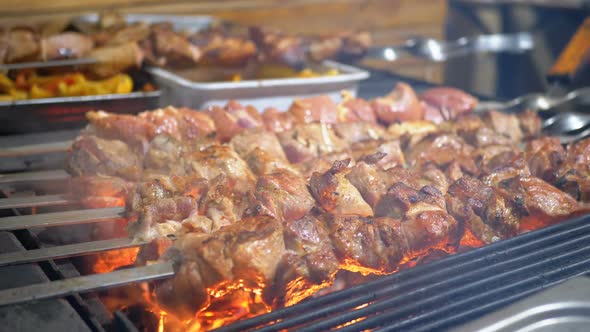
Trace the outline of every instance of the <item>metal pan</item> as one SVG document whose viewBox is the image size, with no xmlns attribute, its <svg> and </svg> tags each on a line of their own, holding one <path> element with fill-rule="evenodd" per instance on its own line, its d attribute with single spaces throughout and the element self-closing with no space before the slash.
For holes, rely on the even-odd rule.
<svg viewBox="0 0 590 332">
<path fill-rule="evenodd" d="M 229 100 L 233 100 L 254 106 L 261 111 L 265 108 L 270 106 L 282 109 L 287 109 L 295 97 L 305 97 L 315 95 L 328 95 L 336 100 L 340 100 L 340 92 L 347 89 L 355 96 L 358 89 L 358 82 L 369 77 L 369 73 L 361 69 L 331 61 L 326 61 L 316 68 L 320 70 L 338 69 L 339 75 L 308 78 L 265 79 L 236 82 L 199 82 L 188 79 L 171 70 L 157 67 L 150 67 L 146 70 L 152 74 L 157 84 L 162 90 L 161 106 L 173 105 L 190 107 L 200 109 L 212 105 L 223 104 Z M 175 30 L 193 33 L 206 28 L 215 23 L 223 23 L 210 16 L 155 15 L 127 14 L 124 19 L 129 23 L 144 22 L 149 24 L 167 22 L 172 24 Z M 99 14 L 90 14 L 76 17 L 73 21 L 75 25 L 93 24 L 99 21 Z"/>
<path fill-rule="evenodd" d="M 587 331 L 590 326 L 590 280 L 586 277 L 579 277 L 537 294 L 500 310 L 450 331 L 457 332 L 477 331 L 486 332 L 497 332 L 520 331 L 536 332 L 565 331 L 578 332 Z"/>
<path fill-rule="evenodd" d="M 134 92 L 126 94 L 116 94 L 89 96 L 34 99 L 0 103 L 0 135 L 15 134 L 20 134 L 78 128 L 86 125 L 85 112 L 102 109 L 117 113 L 135 113 L 150 109 L 157 108 L 161 91 L 152 92 Z"/>
<path fill-rule="evenodd" d="M 369 72 L 354 67 L 331 61 L 325 61 L 318 70 L 336 69 L 339 73 L 338 75 L 307 78 L 290 78 L 251 80 L 238 82 L 195 82 L 181 76 L 169 70 L 153 67 L 147 69 L 153 76 L 156 83 L 162 90 L 161 106 L 174 105 L 190 107 L 200 109 L 213 105 L 220 105 L 231 99 L 254 106 L 261 112 L 268 107 L 274 107 L 280 110 L 287 109 L 295 97 L 303 98 L 315 95 L 327 95 L 337 101 L 341 98 L 340 94 L 342 90 L 347 90 L 356 96 L 359 82 L 369 77 Z"/>
</svg>

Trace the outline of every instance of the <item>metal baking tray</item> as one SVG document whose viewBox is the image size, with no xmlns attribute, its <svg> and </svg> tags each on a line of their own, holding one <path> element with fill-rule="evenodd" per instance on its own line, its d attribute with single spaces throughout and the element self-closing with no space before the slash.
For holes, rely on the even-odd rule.
<svg viewBox="0 0 590 332">
<path fill-rule="evenodd" d="M 303 98 L 316 95 L 328 95 L 336 101 L 340 101 L 340 94 L 343 89 L 356 96 L 359 82 L 369 77 L 369 72 L 354 67 L 331 61 L 324 61 L 321 66 L 326 70 L 331 69 L 337 69 L 339 74 L 331 76 L 324 76 L 308 78 L 290 78 L 249 80 L 238 82 L 195 82 L 185 78 L 169 70 L 155 67 L 146 68 L 153 76 L 156 83 L 162 90 L 161 105 L 176 105 L 202 109 L 212 105 L 220 105 L 232 99 L 242 103 L 251 105 L 261 111 L 268 107 L 274 107 L 280 110 L 288 109 L 295 97 Z"/>
<path fill-rule="evenodd" d="M 584 276 L 575 278 L 544 291 L 462 326 L 450 331 L 457 332 L 471 332 L 475 331 L 486 332 L 506 332 L 510 331 L 529 332 L 549 332 L 554 331 L 585 332 L 590 330 L 590 278 Z"/>
<path fill-rule="evenodd" d="M 198 82 L 189 80 L 170 70 L 157 67 L 148 67 L 147 71 L 153 75 L 156 82 L 162 90 L 162 97 L 160 101 L 160 106 L 174 105 L 201 109 L 211 105 L 218 105 L 223 104 L 229 100 L 233 100 L 254 106 L 261 111 L 267 107 L 275 107 L 279 109 L 287 109 L 295 97 L 306 97 L 316 95 L 328 95 L 338 101 L 342 90 L 347 90 L 355 96 L 358 89 L 358 82 L 369 77 L 369 73 L 361 69 L 331 61 L 326 61 L 319 66 L 326 70 L 335 69 L 339 71 L 339 75 L 308 78 L 289 78 L 250 80 L 238 82 Z M 193 33 L 206 28 L 215 22 L 221 24 L 225 23 L 209 16 L 156 15 L 142 14 L 129 14 L 124 17 L 128 23 L 141 22 L 152 23 L 171 22 L 175 30 Z M 73 24 L 78 26 L 97 23 L 99 17 L 98 13 L 79 16 L 73 19 Z"/>
<path fill-rule="evenodd" d="M 160 90 L 151 92 L 134 92 L 126 94 L 115 94 L 88 96 L 50 98 L 21 100 L 10 102 L 0 102 L 0 135 L 20 134 L 76 128 L 80 128 L 86 124 L 85 113 L 94 110 L 106 110 L 117 113 L 134 113 L 157 108 L 159 104 Z"/>
</svg>

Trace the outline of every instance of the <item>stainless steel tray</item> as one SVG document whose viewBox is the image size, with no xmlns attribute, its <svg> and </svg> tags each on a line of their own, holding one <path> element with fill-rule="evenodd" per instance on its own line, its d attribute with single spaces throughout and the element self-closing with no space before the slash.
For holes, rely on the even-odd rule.
<svg viewBox="0 0 590 332">
<path fill-rule="evenodd" d="M 516 303 L 484 317 L 452 330 L 454 332 L 471 332 L 475 331 L 486 332 L 506 332 L 510 331 L 531 332 L 549 332 L 554 331 L 585 332 L 590 330 L 590 279 L 586 277 L 578 277 Z"/>
<path fill-rule="evenodd" d="M 161 91 L 151 92 L 134 92 L 126 94 L 116 94 L 89 96 L 34 99 L 0 103 L 0 135 L 13 134 L 19 134 L 75 128 L 81 127 L 86 124 L 85 113 L 89 111 L 102 109 L 117 113 L 135 113 L 150 109 L 157 108 Z"/>
<path fill-rule="evenodd" d="M 339 75 L 308 78 L 293 78 L 252 80 L 237 82 L 195 82 L 184 78 L 169 70 L 157 67 L 150 67 L 146 70 L 153 75 L 156 82 L 162 90 L 161 106 L 172 105 L 190 107 L 200 109 L 212 105 L 220 105 L 232 99 L 255 107 L 261 111 L 265 108 L 270 106 L 282 109 L 287 109 L 295 97 L 306 97 L 314 95 L 328 95 L 336 100 L 340 100 L 340 90 L 348 90 L 355 96 L 358 89 L 358 82 L 369 77 L 369 73 L 358 68 L 326 60 L 322 65 L 328 69 L 338 69 Z M 216 19 L 210 16 L 154 15 L 144 14 L 129 14 L 124 17 L 129 23 L 138 22 L 154 23 L 165 22 L 171 22 L 176 30 L 193 33 L 211 25 Z M 96 23 L 99 18 L 99 14 L 89 14 L 76 17 L 73 24 Z"/>
<path fill-rule="evenodd" d="M 147 69 L 153 76 L 156 83 L 162 90 L 161 105 L 177 105 L 201 109 L 211 105 L 220 105 L 231 99 L 245 104 L 249 104 L 261 111 L 268 107 L 273 107 L 283 110 L 288 108 L 295 97 L 303 98 L 315 95 L 327 95 L 337 101 L 341 98 L 340 94 L 341 90 L 347 90 L 356 95 L 359 82 L 369 77 L 369 72 L 354 67 L 331 61 L 326 61 L 321 65 L 327 69 L 337 69 L 340 74 L 332 76 L 324 76 L 309 78 L 291 78 L 250 80 L 238 82 L 218 82 L 208 83 L 191 81 L 166 69 L 151 67 Z"/>
</svg>

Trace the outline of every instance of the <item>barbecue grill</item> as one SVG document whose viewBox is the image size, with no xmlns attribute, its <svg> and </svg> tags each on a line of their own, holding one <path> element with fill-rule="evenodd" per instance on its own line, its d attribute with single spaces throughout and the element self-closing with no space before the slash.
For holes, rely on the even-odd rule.
<svg viewBox="0 0 590 332">
<path fill-rule="evenodd" d="M 490 245 L 450 256 L 346 289 L 304 301 L 298 304 L 223 327 L 218 331 L 240 331 L 249 330 L 270 331 L 283 330 L 316 331 L 336 330 L 343 331 L 377 330 L 382 331 L 423 331 L 451 329 L 538 291 L 590 271 L 590 214 Z M 14 281 L 2 283 L 0 294 L 0 319 L 14 319 L 16 312 L 26 307 L 30 314 L 44 315 L 48 330 L 78 327 L 82 330 L 102 331 L 105 324 L 114 330 L 133 331 L 138 329 L 129 318 L 118 311 L 111 317 L 96 296 L 84 297 L 78 295 L 134 283 L 171 277 L 174 273 L 171 263 L 162 263 L 120 270 L 108 273 L 79 276 L 68 258 L 92 255 L 102 251 L 116 250 L 144 245 L 124 238 L 119 238 L 48 247 L 30 230 L 39 227 L 70 227 L 74 225 L 98 223 L 123 217 L 124 208 L 75 209 L 75 200 L 65 194 L 69 175 L 60 169 L 15 173 L 0 175 L 0 185 L 6 198 L 0 199 L 0 208 L 5 216 L 10 209 L 13 213 L 0 219 L 0 274 Z M 43 196 L 25 196 L 30 191 L 46 192 Z M 23 156 L 22 151 L 15 150 L 14 155 Z M 50 299 L 64 296 L 67 301 Z M 41 270 L 31 263 L 40 262 Z M 32 329 L 36 327 L 23 325 L 24 329 Z M 52 309 L 64 315 L 52 314 Z M 37 210 L 47 210 L 42 213 L 33 213 Z M 7 231 L 14 231 L 15 237 Z"/>
</svg>

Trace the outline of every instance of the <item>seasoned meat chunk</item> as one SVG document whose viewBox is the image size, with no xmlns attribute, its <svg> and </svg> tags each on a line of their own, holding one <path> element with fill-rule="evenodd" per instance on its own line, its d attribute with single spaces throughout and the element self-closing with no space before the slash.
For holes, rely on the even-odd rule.
<svg viewBox="0 0 590 332">
<path fill-rule="evenodd" d="M 302 124 L 312 123 L 316 122 L 330 124 L 336 123 L 338 119 L 338 108 L 334 101 L 328 96 L 319 96 L 299 99 L 295 99 L 289 110 L 289 112 L 293 115 L 296 122 Z"/>
<path fill-rule="evenodd" d="M 267 214 L 281 221 L 290 221 L 299 219 L 306 215 L 314 206 L 315 202 L 308 189 L 307 184 L 302 178 L 291 172 L 286 170 L 279 170 L 279 171 L 259 177 L 256 185 L 255 194 L 255 205 L 251 207 L 252 213 L 259 214 Z"/>
<path fill-rule="evenodd" d="M 232 138 L 229 145 L 243 158 L 255 149 L 259 149 L 276 158 L 286 161 L 287 159 L 279 142 L 279 141 L 274 133 L 264 130 L 261 128 L 251 128 L 243 131 Z"/>
<path fill-rule="evenodd" d="M 555 181 L 559 167 L 565 162 L 566 156 L 566 151 L 562 146 L 559 138 L 553 137 L 543 137 L 530 141 L 525 148 L 527 162 L 532 175 L 551 183 Z"/>
<path fill-rule="evenodd" d="M 298 163 L 314 159 L 325 154 L 344 151 L 348 148 L 348 144 L 343 140 L 335 135 L 334 131 L 325 124 L 319 123 L 313 123 L 304 125 L 296 125 L 293 129 L 279 133 L 278 138 L 288 159 L 292 163 Z"/>
<path fill-rule="evenodd" d="M 347 169 L 350 160 L 336 161 L 331 169 L 322 174 L 315 172 L 310 179 L 310 189 L 314 197 L 320 206 L 328 212 L 336 214 L 356 214 L 362 216 L 370 216 L 374 213 L 371 208 L 363 199 L 359 192 L 350 182 L 346 177 Z"/>
<path fill-rule="evenodd" d="M 484 243 L 491 243 L 517 234 L 520 222 L 521 212 L 515 202 L 506 199 L 497 191 L 475 178 L 468 176 L 464 176 L 458 180 L 449 187 L 449 191 L 446 197 L 447 206 L 450 214 L 463 223 L 467 229 L 481 241 Z"/>
<path fill-rule="evenodd" d="M 388 273 L 395 271 L 397 265 L 403 257 L 404 253 L 402 247 L 400 246 L 401 242 L 395 229 L 393 223 L 389 223 L 387 219 L 380 219 L 364 218 L 358 215 L 326 214 L 325 221 L 336 253 L 343 262 L 342 268 L 355 272 Z"/>
<path fill-rule="evenodd" d="M 379 120 L 380 121 L 388 125 L 398 121 L 403 121 L 422 120 L 424 117 L 424 110 L 413 89 L 408 85 L 404 83 L 398 83 L 392 92 L 386 96 L 374 100 L 371 104 Z"/>
<path fill-rule="evenodd" d="M 141 175 L 142 167 L 142 158 L 130 149 L 128 145 L 119 140 L 112 140 L 104 139 L 94 136 L 80 136 L 75 141 L 67 158 L 66 165 L 68 171 L 77 176 L 93 175 L 114 176 L 119 176 L 128 180 L 138 180 Z"/>
</svg>

